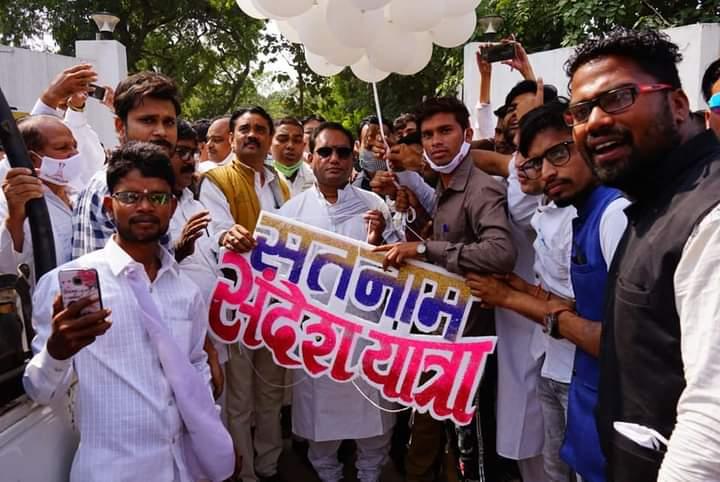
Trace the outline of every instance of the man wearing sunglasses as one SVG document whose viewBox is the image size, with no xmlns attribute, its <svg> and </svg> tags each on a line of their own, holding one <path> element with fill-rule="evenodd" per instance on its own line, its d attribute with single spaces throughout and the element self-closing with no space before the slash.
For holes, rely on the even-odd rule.
<svg viewBox="0 0 720 482">
<path fill-rule="evenodd" d="M 77 385 L 75 419 L 81 436 L 69 477 L 71 481 L 106 481 L 109 474 L 119 474 L 130 480 L 222 480 L 231 475 L 234 465 L 232 442 L 216 411 L 208 384 L 209 372 L 203 345 L 207 328 L 207 307 L 195 284 L 180 271 L 172 255 L 159 244 L 168 227 L 177 202 L 173 194 L 174 176 L 167 153 L 150 143 L 129 142 L 112 153 L 107 170 L 108 195 L 102 201 L 117 230 L 104 247 L 49 272 L 40 279 L 33 300 L 36 337 L 33 342 L 35 355 L 26 368 L 24 382 L 28 395 L 39 403 L 47 404 L 62 396 L 75 378 Z M 92 306 L 97 300 L 87 297 L 64 307 L 59 294 L 58 270 L 92 268 L 97 272 L 100 284 L 102 309 L 96 311 Z M 187 455 L 192 452 L 197 458 L 194 464 L 215 473 L 195 474 Z"/>
<path fill-rule="evenodd" d="M 513 310 L 542 325 L 544 331 L 554 339 L 565 339 L 576 345 L 573 375 L 569 389 L 566 430 L 560 454 L 573 470 L 590 482 L 605 481 L 605 462 L 601 452 L 593 413 L 597 398 L 598 370 L 597 358 L 599 350 L 604 296 L 603 289 L 614 252 L 626 226 L 626 219 L 623 210 L 629 203 L 618 190 L 600 185 L 573 142 L 571 128 L 567 126 L 564 116 L 568 103 L 557 100 L 529 112 L 521 121 L 519 150 L 527 159 L 521 168 L 530 180 L 542 179 L 545 195 L 560 208 L 572 205 L 578 212 L 573 222 L 571 258 L 568 262 L 575 302 L 555 296 L 541 287 L 528 284 L 518 277 L 506 282 L 487 276 L 469 275 L 469 285 L 475 295 L 481 297 L 485 302 Z M 552 434 L 546 444 L 554 442 Z"/>
<path fill-rule="evenodd" d="M 309 441 L 308 457 L 322 481 L 337 481 L 342 478 L 343 468 L 336 454 L 343 439 L 355 440 L 358 448 L 356 464 L 359 481 L 377 481 L 388 455 L 395 416 L 381 410 L 376 406 L 392 407 L 383 401 L 378 390 L 361 381 L 352 384 L 335 382 L 326 377 L 313 378 L 295 370 L 296 381 L 293 388 L 293 431 Z M 278 214 L 339 234 L 375 245 L 400 241 L 401 237 L 394 229 L 387 206 L 379 196 L 349 183 L 353 167 L 353 135 L 339 123 L 323 122 L 315 128 L 309 139 L 309 158 L 316 180 L 313 186 L 290 200 L 280 210 Z M 325 271 L 320 284 L 331 286 L 337 282 L 333 274 Z"/>
<path fill-rule="evenodd" d="M 720 59 L 717 59 L 708 66 L 703 76 L 702 83 L 702 90 L 705 101 L 708 103 L 708 109 L 705 113 L 705 119 L 707 128 L 712 129 L 719 138 L 720 136 Z"/>
<path fill-rule="evenodd" d="M 629 224 L 609 273 L 601 348 L 599 397 L 597 416 L 600 438 L 609 466 L 608 477 L 615 481 L 697 481 L 720 480 L 720 366 L 720 332 L 717 328 L 720 299 L 717 280 L 720 262 L 720 145 L 713 131 L 706 131 L 691 120 L 688 98 L 682 89 L 676 64 L 683 59 L 678 47 L 660 32 L 618 29 L 578 47 L 566 66 L 572 94 L 569 111 L 575 143 L 602 183 L 622 189 L 635 203 L 626 210 Z"/>
</svg>

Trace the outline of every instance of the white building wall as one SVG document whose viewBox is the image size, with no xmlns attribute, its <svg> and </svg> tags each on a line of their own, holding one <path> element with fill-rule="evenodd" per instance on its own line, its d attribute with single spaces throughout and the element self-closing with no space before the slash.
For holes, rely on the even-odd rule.
<svg viewBox="0 0 720 482">
<path fill-rule="evenodd" d="M 115 87 L 119 81 L 127 77 L 127 64 L 125 47 L 117 41 L 76 41 L 76 51 L 79 57 L 72 57 L 11 47 L 0 46 L 0 85 L 10 105 L 19 111 L 29 113 L 38 98 L 53 79 L 65 69 L 77 64 L 87 62 L 92 63 L 98 75 L 98 84 Z M 96 131 L 105 147 L 112 147 L 118 144 L 114 129 L 113 116 L 110 111 L 94 99 L 88 99 L 86 112 L 90 123 Z"/>
<path fill-rule="evenodd" d="M 683 87 L 689 98 L 691 109 L 695 110 L 706 108 L 701 89 L 701 80 L 706 67 L 714 60 L 720 57 L 720 24 L 695 24 L 664 30 L 679 47 L 683 55 L 683 60 L 678 67 Z M 564 72 L 564 65 L 574 48 L 563 48 L 528 55 L 537 77 L 541 77 L 547 83 L 556 86 L 560 95 L 568 96 L 568 79 Z M 475 58 L 479 43 L 470 43 L 464 47 L 464 78 L 463 99 L 474 118 L 479 93 L 479 75 Z M 506 95 L 513 86 L 523 78 L 517 71 L 510 71 L 509 67 L 499 63 L 493 63 L 492 70 L 491 101 L 494 109 L 503 104 Z"/>
</svg>

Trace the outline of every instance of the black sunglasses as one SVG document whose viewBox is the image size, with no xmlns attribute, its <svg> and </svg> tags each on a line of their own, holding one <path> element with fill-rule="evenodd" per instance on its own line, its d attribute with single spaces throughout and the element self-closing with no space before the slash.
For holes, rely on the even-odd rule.
<svg viewBox="0 0 720 482">
<path fill-rule="evenodd" d="M 342 146 L 340 147 L 321 147 L 316 149 L 314 152 L 322 158 L 329 158 L 335 152 L 340 159 L 347 159 L 351 157 L 353 151 L 351 147 Z"/>
</svg>

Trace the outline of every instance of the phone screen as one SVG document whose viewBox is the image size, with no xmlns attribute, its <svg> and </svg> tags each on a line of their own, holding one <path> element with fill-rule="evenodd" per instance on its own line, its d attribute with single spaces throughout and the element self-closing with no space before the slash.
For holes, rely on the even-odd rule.
<svg viewBox="0 0 720 482">
<path fill-rule="evenodd" d="M 64 306 L 67 307 L 72 303 L 89 296 L 97 297 L 97 301 L 83 309 L 80 314 L 83 315 L 99 311 L 103 308 L 100 293 L 100 288 L 98 275 L 96 269 L 86 268 L 74 269 L 61 270 L 58 275 L 61 294 Z"/>
</svg>

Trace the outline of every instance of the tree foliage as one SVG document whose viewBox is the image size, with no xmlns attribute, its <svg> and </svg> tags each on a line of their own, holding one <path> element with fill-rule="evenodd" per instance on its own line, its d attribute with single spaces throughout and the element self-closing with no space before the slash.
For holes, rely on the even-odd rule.
<svg viewBox="0 0 720 482">
<path fill-rule="evenodd" d="M 33 39 L 50 33 L 59 46 L 59 54 L 74 55 L 75 40 L 93 39 L 97 30 L 88 13 L 99 11 L 109 11 L 121 18 L 114 37 L 127 48 L 128 70 L 132 72 L 147 69 L 163 72 L 177 80 L 183 97 L 185 115 L 189 117 L 209 116 L 229 111 L 246 96 L 254 93 L 250 75 L 252 70 L 263 70 L 256 60 L 261 52 L 270 53 L 276 41 L 261 33 L 265 23 L 245 16 L 232 0 L 0 0 L 0 42 L 17 46 L 25 46 Z"/>
<path fill-rule="evenodd" d="M 92 39 L 96 28 L 88 18 L 89 11 L 109 10 L 121 18 L 115 37 L 127 47 L 129 70 L 152 69 L 164 72 L 177 80 L 184 95 L 184 113 L 189 118 L 208 117 L 228 112 L 240 104 L 257 103 L 267 106 L 274 116 L 316 113 L 354 128 L 361 118 L 375 111 L 371 86 L 355 78 L 348 69 L 331 78 L 320 77 L 309 69 L 305 62 L 302 47 L 266 33 L 263 22 L 249 18 L 240 11 L 234 0 L 0 0 L 0 43 L 22 46 L 47 32 L 57 41 L 61 53 L 72 55 L 75 39 Z M 617 25 L 644 28 L 664 28 L 699 22 L 715 22 L 720 16 L 720 0 L 482 0 L 477 10 L 478 16 L 496 14 L 506 19 L 502 34 L 514 33 L 530 52 L 578 44 L 589 35 L 606 31 Z M 388 119 L 409 110 L 426 96 L 457 93 L 462 83 L 462 48 L 446 49 L 435 47 L 430 65 L 414 76 L 392 75 L 378 84 L 383 113 Z M 282 56 L 291 67 L 293 73 L 267 72 L 267 63 Z M 477 30 L 470 41 L 480 40 L 483 33 Z"/>
</svg>

